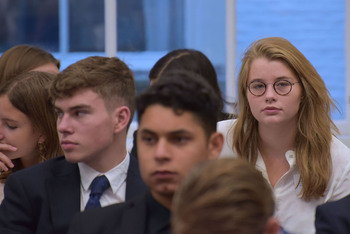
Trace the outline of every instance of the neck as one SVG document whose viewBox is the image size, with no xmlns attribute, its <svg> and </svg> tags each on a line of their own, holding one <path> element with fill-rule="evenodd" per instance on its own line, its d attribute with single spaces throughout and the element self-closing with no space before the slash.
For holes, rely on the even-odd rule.
<svg viewBox="0 0 350 234">
<path fill-rule="evenodd" d="M 39 163 L 39 158 L 40 156 L 38 155 L 36 155 L 32 157 L 28 156 L 30 157 L 24 157 L 20 158 L 21 162 L 23 166 L 23 168 L 26 168 L 34 165 Z"/>
<path fill-rule="evenodd" d="M 169 210 L 171 211 L 173 196 L 174 194 L 165 195 L 161 195 L 156 193 L 152 191 L 150 191 L 153 198 L 158 202 Z"/>
<path fill-rule="evenodd" d="M 87 165 L 99 172 L 104 173 L 110 170 L 120 164 L 125 158 L 127 153 L 126 144 L 126 136 L 122 137 L 122 136 L 118 135 L 114 140 L 114 144 L 113 142 L 108 148 L 106 148 L 102 151 L 100 151 L 98 156 L 95 156 L 93 160 L 85 162 Z"/>
<path fill-rule="evenodd" d="M 260 141 L 259 148 L 266 150 L 269 150 L 280 151 L 284 153 L 289 150 L 293 150 L 295 146 L 295 140 L 296 132 L 297 128 L 295 122 L 294 124 L 286 125 L 283 124 L 278 126 L 268 126 L 260 125 L 259 123 L 259 131 Z"/>
</svg>

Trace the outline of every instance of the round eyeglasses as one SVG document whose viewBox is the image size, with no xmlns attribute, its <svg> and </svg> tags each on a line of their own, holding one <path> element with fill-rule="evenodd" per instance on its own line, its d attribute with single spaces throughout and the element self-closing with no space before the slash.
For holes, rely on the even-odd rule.
<svg viewBox="0 0 350 234">
<path fill-rule="evenodd" d="M 290 93 L 294 84 L 299 83 L 301 82 L 293 82 L 293 83 L 287 80 L 278 80 L 273 83 L 273 87 L 276 93 L 282 96 L 284 96 Z M 266 91 L 267 86 L 268 84 L 258 80 L 254 80 L 256 81 L 253 81 L 247 85 L 248 89 L 252 95 L 256 96 L 260 96 L 264 94 Z"/>
</svg>

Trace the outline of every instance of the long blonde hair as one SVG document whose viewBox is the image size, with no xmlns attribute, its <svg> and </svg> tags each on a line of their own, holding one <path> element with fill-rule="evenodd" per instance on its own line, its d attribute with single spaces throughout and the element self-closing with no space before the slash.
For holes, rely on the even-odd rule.
<svg viewBox="0 0 350 234">
<path fill-rule="evenodd" d="M 240 157 L 247 159 L 250 163 L 255 164 L 257 159 L 259 140 L 258 127 L 258 123 L 252 114 L 247 99 L 247 83 L 249 75 L 250 67 L 254 59 L 259 58 L 265 58 L 269 60 L 276 60 L 284 62 L 295 74 L 301 82 L 303 89 L 303 93 L 298 114 L 297 130 L 295 141 L 296 164 L 300 172 L 299 184 L 302 184 L 301 198 L 305 200 L 316 199 L 324 195 L 331 173 L 332 164 L 330 150 L 333 133 L 340 133 L 331 118 L 331 109 L 336 108 L 322 79 L 314 67 L 297 48 L 292 45 L 288 40 L 278 37 L 271 37 L 258 40 L 250 45 L 243 58 L 239 76 L 239 114 L 233 132 L 233 147 Z"/>
</svg>

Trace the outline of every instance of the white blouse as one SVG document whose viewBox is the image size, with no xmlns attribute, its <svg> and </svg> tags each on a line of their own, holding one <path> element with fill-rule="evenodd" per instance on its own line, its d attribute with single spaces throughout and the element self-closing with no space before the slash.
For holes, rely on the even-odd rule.
<svg viewBox="0 0 350 234">
<path fill-rule="evenodd" d="M 280 178 L 272 189 L 274 191 L 276 202 L 276 207 L 275 214 L 284 229 L 285 230 L 291 233 L 306 234 L 315 233 L 314 221 L 315 219 L 315 210 L 317 206 L 326 202 L 337 200 L 350 194 L 350 149 L 334 136 L 331 144 L 332 166 L 332 173 L 324 197 L 318 199 L 314 199 L 310 201 L 305 201 L 301 199 L 299 194 L 302 188 L 301 184 L 297 187 L 300 175 L 299 171 L 296 165 L 295 155 L 294 151 L 290 150 L 285 153 L 286 158 L 291 168 Z M 232 151 L 232 127 L 235 121 L 236 120 L 226 120 L 218 122 L 218 131 L 224 134 L 225 139 L 225 143 L 222 151 L 220 157 L 237 157 L 236 153 Z M 259 151 L 256 164 L 256 168 L 261 171 L 264 177 L 269 181 L 268 178 L 265 165 L 260 153 Z"/>
</svg>

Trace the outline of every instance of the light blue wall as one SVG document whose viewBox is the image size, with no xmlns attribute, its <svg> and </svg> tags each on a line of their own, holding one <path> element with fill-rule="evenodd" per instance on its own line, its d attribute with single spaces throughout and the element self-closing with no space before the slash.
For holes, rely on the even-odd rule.
<svg viewBox="0 0 350 234">
<path fill-rule="evenodd" d="M 186 0 L 184 8 L 185 12 L 185 46 L 200 50 L 208 56 L 215 65 L 224 65 L 226 57 L 225 33 L 225 10 L 226 0 Z"/>
</svg>

